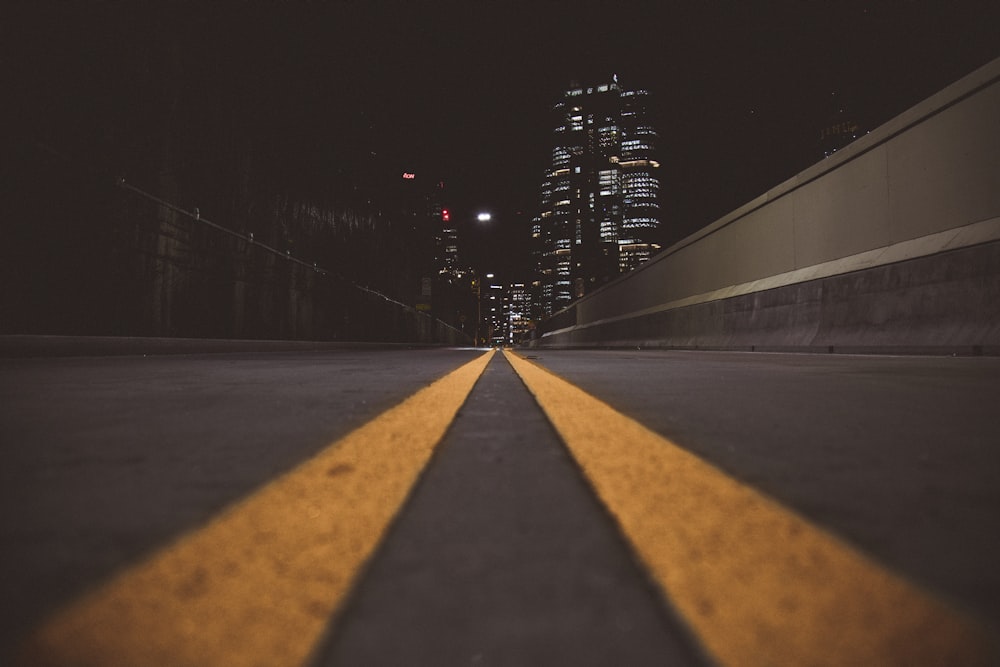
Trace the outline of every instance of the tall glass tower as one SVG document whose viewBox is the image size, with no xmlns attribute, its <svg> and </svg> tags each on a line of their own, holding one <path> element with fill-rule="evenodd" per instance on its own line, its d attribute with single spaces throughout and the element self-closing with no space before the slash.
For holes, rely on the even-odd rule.
<svg viewBox="0 0 1000 667">
<path fill-rule="evenodd" d="M 624 91 L 615 77 L 609 82 L 587 87 L 575 86 L 564 92 L 562 100 L 553 107 L 553 139 L 552 162 L 542 182 L 540 213 L 533 219 L 532 232 L 538 271 L 535 287 L 539 315 L 548 316 L 601 285 L 643 263 L 660 247 L 655 242 L 660 222 L 659 185 L 655 147 L 657 135 L 648 118 L 648 94 L 645 90 Z"/>
</svg>

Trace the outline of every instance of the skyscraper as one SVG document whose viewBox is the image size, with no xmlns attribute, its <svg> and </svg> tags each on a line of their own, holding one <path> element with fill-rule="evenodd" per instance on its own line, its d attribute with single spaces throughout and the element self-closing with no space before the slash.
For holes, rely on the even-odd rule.
<svg viewBox="0 0 1000 667">
<path fill-rule="evenodd" d="M 590 87 L 572 86 L 554 107 L 552 163 L 542 182 L 540 214 L 533 219 L 532 230 L 538 273 L 535 285 L 537 304 L 542 316 L 550 315 L 623 272 L 629 271 L 648 259 L 659 247 L 655 241 L 660 222 L 658 166 L 655 149 L 657 136 L 648 119 L 647 90 L 624 91 L 619 85 L 616 76 L 610 82 Z"/>
<path fill-rule="evenodd" d="M 529 338 L 532 326 L 531 313 L 531 295 L 527 285 L 520 282 L 516 282 L 509 285 L 507 293 L 504 298 L 504 317 L 507 327 L 507 344 L 520 344 Z"/>
<path fill-rule="evenodd" d="M 450 210 L 439 205 L 435 213 L 440 222 L 435 234 L 435 260 L 440 274 L 448 273 L 455 274 L 459 269 L 458 244 L 458 231 L 456 222 L 452 222 Z"/>
</svg>

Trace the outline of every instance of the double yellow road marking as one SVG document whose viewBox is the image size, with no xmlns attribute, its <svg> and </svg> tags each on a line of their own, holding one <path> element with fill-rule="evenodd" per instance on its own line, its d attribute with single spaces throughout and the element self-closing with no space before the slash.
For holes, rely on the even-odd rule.
<svg viewBox="0 0 1000 667">
<path fill-rule="evenodd" d="M 510 353 L 504 353 L 572 452 L 576 461 L 665 596 L 711 657 L 723 665 L 974 665 L 989 661 L 989 644 L 977 628 L 957 614 L 824 531 L 549 372 Z M 488 352 L 422 390 L 229 509 L 207 524 L 55 615 L 30 638 L 23 658 L 27 665 L 301 665 L 308 659 L 330 622 L 492 355 Z"/>
</svg>

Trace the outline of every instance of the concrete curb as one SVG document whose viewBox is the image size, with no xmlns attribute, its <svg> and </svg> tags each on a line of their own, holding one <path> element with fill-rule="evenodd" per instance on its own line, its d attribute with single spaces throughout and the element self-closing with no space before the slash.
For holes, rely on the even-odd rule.
<svg viewBox="0 0 1000 667">
<path fill-rule="evenodd" d="M 442 346 L 421 344 L 309 341 L 240 340 L 98 336 L 14 335 L 0 335 L 0 358 L 124 356 L 290 352 L 317 351 L 343 349 L 404 349 Z"/>
</svg>

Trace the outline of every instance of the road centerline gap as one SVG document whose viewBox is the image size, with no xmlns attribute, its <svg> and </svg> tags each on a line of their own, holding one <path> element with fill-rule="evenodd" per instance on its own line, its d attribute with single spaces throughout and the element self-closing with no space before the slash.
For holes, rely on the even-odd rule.
<svg viewBox="0 0 1000 667">
<path fill-rule="evenodd" d="M 485 371 L 386 538 L 314 663 L 315 667 L 367 664 L 447 665 L 469 664 L 496 665 L 703 665 L 684 630 L 676 625 L 541 411 L 507 362 L 498 355 Z"/>
</svg>

